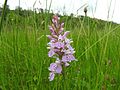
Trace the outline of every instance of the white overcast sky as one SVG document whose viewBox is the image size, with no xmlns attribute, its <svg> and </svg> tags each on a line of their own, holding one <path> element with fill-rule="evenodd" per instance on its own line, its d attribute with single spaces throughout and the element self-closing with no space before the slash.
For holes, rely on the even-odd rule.
<svg viewBox="0 0 120 90">
<path fill-rule="evenodd" d="M 56 14 L 59 10 L 62 14 L 62 12 L 66 12 L 68 14 L 72 13 L 77 14 L 77 10 L 81 7 L 86 4 L 86 7 L 88 4 L 88 16 L 98 18 L 100 19 L 113 21 L 119 23 L 120 23 L 120 0 L 52 0 L 52 2 L 51 8 Z M 50 2 L 51 0 L 24 0 L 20 0 L 20 6 L 24 9 L 33 9 L 33 5 L 35 2 L 36 1 L 35 8 L 41 8 L 45 9 L 46 7 L 46 1 L 47 1 L 47 8 L 49 8 Z M 15 7 L 19 5 L 19 0 L 8 0 L 8 5 L 9 5 L 11 9 L 15 9 Z M 78 12 L 79 15 L 84 15 L 83 9 L 85 8 L 83 6 Z M 4 1 L 5 0 L 0 0 L 0 6 L 3 5 Z M 64 8 L 65 6 L 65 10 Z"/>
</svg>

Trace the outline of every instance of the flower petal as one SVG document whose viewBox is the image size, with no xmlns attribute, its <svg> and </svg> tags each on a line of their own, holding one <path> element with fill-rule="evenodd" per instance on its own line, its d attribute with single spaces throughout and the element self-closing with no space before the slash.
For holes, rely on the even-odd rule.
<svg viewBox="0 0 120 90">
<path fill-rule="evenodd" d="M 55 63 L 51 63 L 49 68 L 48 69 L 53 72 L 56 70 L 57 66 L 57 64 Z"/>
<path fill-rule="evenodd" d="M 56 69 L 56 73 L 59 73 L 60 74 L 62 70 L 62 66 L 59 64 L 58 64 Z"/>
<path fill-rule="evenodd" d="M 50 81 L 54 80 L 55 75 L 52 71 L 49 75 L 49 79 Z"/>
<path fill-rule="evenodd" d="M 51 57 L 56 53 L 52 50 L 51 49 L 48 53 L 48 56 Z"/>
<path fill-rule="evenodd" d="M 63 36 L 65 38 L 70 32 L 71 31 L 66 31 Z"/>
</svg>

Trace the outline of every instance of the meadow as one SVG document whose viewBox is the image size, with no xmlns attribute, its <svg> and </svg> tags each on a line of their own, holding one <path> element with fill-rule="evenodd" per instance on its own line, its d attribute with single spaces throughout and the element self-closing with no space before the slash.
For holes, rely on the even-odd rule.
<svg viewBox="0 0 120 90">
<path fill-rule="evenodd" d="M 39 13 L 33 12 L 28 16 L 21 16 L 17 14 L 11 12 L 3 23 L 2 25 L 2 29 L 0 37 L 0 90 L 120 90 L 120 25 L 115 23 L 111 22 L 104 21 L 93 18 L 87 17 L 81 17 L 65 16 L 60 16 L 61 20 L 65 23 L 65 28 L 64 26 L 65 31 L 70 31 L 70 35 L 68 37 L 72 39 L 73 41 L 72 45 L 75 49 L 75 56 L 78 61 L 72 62 L 69 67 L 66 68 L 66 74 L 64 80 L 62 75 L 56 75 L 55 79 L 51 83 L 48 79 L 49 74 L 48 67 L 51 62 L 56 60 L 48 57 L 48 53 L 47 44 L 49 41 L 46 35 L 50 34 L 49 28 L 47 26 L 51 24 L 52 14 L 47 12 Z"/>
</svg>

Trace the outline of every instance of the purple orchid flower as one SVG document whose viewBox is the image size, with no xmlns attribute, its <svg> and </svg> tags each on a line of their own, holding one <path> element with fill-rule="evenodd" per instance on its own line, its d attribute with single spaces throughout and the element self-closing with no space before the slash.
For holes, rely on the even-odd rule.
<svg viewBox="0 0 120 90">
<path fill-rule="evenodd" d="M 64 32 L 64 23 L 59 24 L 61 23 L 59 23 L 60 18 L 59 17 L 55 15 L 54 17 L 53 15 L 52 24 L 53 25 L 49 26 L 49 27 L 51 34 L 52 35 L 47 35 L 48 39 L 49 37 L 50 42 L 48 44 L 48 50 L 49 48 L 48 56 L 51 57 L 56 58 L 56 59 L 55 63 L 51 63 L 49 69 L 50 73 L 49 75 L 49 79 L 50 81 L 54 80 L 55 74 L 61 74 L 62 72 L 62 67 L 66 66 L 64 67 L 66 67 L 70 65 L 69 63 L 74 60 L 76 60 L 73 54 L 75 53 L 74 48 L 73 49 L 71 45 L 69 45 L 73 42 L 72 40 L 67 38 L 67 37 L 70 32 L 68 31 Z"/>
</svg>

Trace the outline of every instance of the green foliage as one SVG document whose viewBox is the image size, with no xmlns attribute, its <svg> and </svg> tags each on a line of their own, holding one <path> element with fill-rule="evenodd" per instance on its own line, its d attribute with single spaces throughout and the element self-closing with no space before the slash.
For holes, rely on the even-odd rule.
<svg viewBox="0 0 120 90">
<path fill-rule="evenodd" d="M 73 48 L 74 46 L 76 51 L 75 55 L 78 61 L 74 62 L 71 66 L 67 68 L 66 73 L 66 77 L 64 81 L 62 75 L 56 76 L 54 82 L 49 82 L 48 78 L 49 74 L 48 68 L 50 63 L 55 61 L 47 56 L 48 51 L 46 47 L 48 42 L 46 35 L 49 33 L 48 26 L 51 22 L 52 14 L 44 13 L 36 13 L 30 11 L 29 15 L 18 14 L 11 10 L 4 25 L 2 33 L 0 37 L 0 63 L 1 61 L 0 68 L 0 89 L 5 90 L 119 90 L 120 88 L 120 60 L 119 62 L 120 56 L 120 25 L 114 24 L 116 23 L 101 21 L 103 20 L 92 19 L 88 17 L 80 17 L 66 16 L 61 16 L 61 21 L 65 21 L 65 30 L 71 30 L 70 36 L 73 40 Z"/>
</svg>

